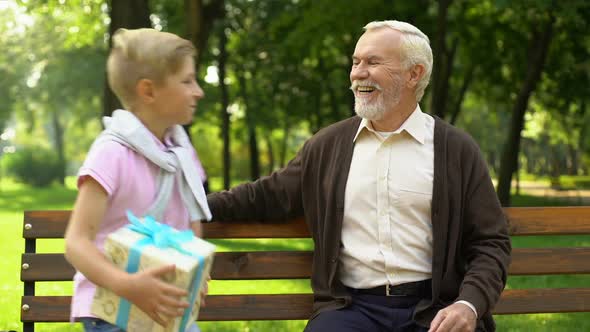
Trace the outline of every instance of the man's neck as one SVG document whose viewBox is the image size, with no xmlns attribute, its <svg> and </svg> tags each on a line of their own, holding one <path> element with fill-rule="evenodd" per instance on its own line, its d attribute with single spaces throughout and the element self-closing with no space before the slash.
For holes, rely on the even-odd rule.
<svg viewBox="0 0 590 332">
<path fill-rule="evenodd" d="M 414 101 L 409 103 L 396 105 L 394 108 L 386 112 L 383 118 L 379 120 L 371 120 L 371 123 L 374 129 L 374 130 L 384 132 L 391 132 L 395 131 L 400 128 L 403 123 L 407 120 L 417 107 L 417 102 Z"/>
</svg>

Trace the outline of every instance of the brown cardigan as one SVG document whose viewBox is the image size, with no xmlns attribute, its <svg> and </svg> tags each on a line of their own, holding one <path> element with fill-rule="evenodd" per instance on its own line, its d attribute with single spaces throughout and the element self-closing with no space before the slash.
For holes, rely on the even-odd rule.
<svg viewBox="0 0 590 332">
<path fill-rule="evenodd" d="M 438 311 L 457 300 L 466 300 L 474 305 L 478 313 L 478 327 L 488 331 L 496 330 L 490 312 L 498 300 L 506 281 L 511 249 L 506 220 L 498 200 L 485 163 L 477 145 L 470 136 L 435 117 L 434 148 L 434 174 L 432 208 L 433 244 L 432 299 L 423 299 L 416 308 L 415 320 L 427 327 Z M 344 194 L 353 151 L 353 138 L 360 124 L 360 118 L 355 116 L 324 128 L 307 141 L 294 159 L 284 168 L 254 182 L 237 186 L 231 190 L 208 195 L 208 200 L 215 221 L 248 220 L 279 221 L 304 215 L 315 244 L 311 283 L 314 294 L 314 318 L 319 312 L 345 307 L 352 299 L 337 277 L 338 261 L 344 205 Z"/>
</svg>

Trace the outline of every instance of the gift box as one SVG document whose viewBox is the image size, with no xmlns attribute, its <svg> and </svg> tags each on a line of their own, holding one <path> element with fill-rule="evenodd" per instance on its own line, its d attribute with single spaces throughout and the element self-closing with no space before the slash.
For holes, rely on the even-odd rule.
<svg viewBox="0 0 590 332">
<path fill-rule="evenodd" d="M 149 216 L 139 219 L 128 212 L 128 216 L 131 224 L 121 228 L 108 236 L 104 244 L 104 252 L 107 258 L 120 268 L 132 273 L 159 266 L 175 264 L 176 268 L 174 272 L 165 276 L 164 280 L 180 288 L 187 290 L 189 295 L 184 299 L 191 305 L 185 311 L 183 317 L 178 317 L 165 328 L 154 321 L 145 313 L 125 299 L 118 296 L 108 289 L 97 287 L 91 310 L 94 315 L 129 332 L 139 331 L 166 332 L 184 332 L 197 318 L 201 300 L 199 295 L 200 291 L 205 285 L 213 260 L 215 245 L 194 236 L 191 230 L 181 232 L 167 225 L 159 223 Z"/>
</svg>

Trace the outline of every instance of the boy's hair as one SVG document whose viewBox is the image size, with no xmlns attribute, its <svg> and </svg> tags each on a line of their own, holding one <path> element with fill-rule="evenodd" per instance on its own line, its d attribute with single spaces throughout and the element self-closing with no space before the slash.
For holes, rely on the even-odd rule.
<svg viewBox="0 0 590 332">
<path fill-rule="evenodd" d="M 128 109 L 134 103 L 136 96 L 135 88 L 138 81 L 142 79 L 149 79 L 157 83 L 163 83 L 167 76 L 174 74 L 179 70 L 182 63 L 187 56 L 195 56 L 196 50 L 191 42 L 174 34 L 160 31 L 153 29 L 142 28 L 133 30 L 119 29 L 112 35 L 112 48 L 107 61 L 107 73 L 109 86 L 122 103 L 124 107 Z"/>
</svg>

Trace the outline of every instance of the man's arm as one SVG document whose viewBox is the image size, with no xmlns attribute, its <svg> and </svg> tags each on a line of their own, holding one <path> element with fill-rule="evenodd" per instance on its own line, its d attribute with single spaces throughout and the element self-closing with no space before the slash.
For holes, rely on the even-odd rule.
<svg viewBox="0 0 590 332">
<path fill-rule="evenodd" d="M 469 179 L 468 191 L 465 197 L 462 255 L 466 264 L 466 272 L 461 287 L 458 299 L 467 301 L 475 306 L 479 317 L 492 310 L 498 300 L 506 282 L 510 260 L 511 246 L 506 217 L 499 202 L 490 177 L 487 166 L 478 149 L 472 173 Z"/>
<path fill-rule="evenodd" d="M 214 220 L 223 221 L 251 220 L 264 221 L 273 221 L 286 220 L 303 214 L 301 180 L 303 147 L 295 158 L 289 162 L 287 166 L 273 173 L 269 176 L 262 177 L 254 182 L 243 184 L 229 190 L 207 195 L 209 204 Z"/>
<path fill-rule="evenodd" d="M 477 317 L 482 317 L 495 306 L 505 285 L 510 258 L 511 247 L 506 218 L 497 197 L 485 162 L 477 146 L 473 143 L 470 163 L 462 163 L 466 165 L 472 165 L 464 179 L 467 183 L 467 189 L 464 193 L 465 201 L 463 208 L 463 231 L 461 251 L 461 258 L 465 265 L 465 274 L 455 303 L 439 311 L 432 322 L 429 331 L 434 332 L 457 331 L 474 331 Z M 467 302 L 473 306 L 476 313 L 467 305 L 463 301 Z"/>
</svg>

